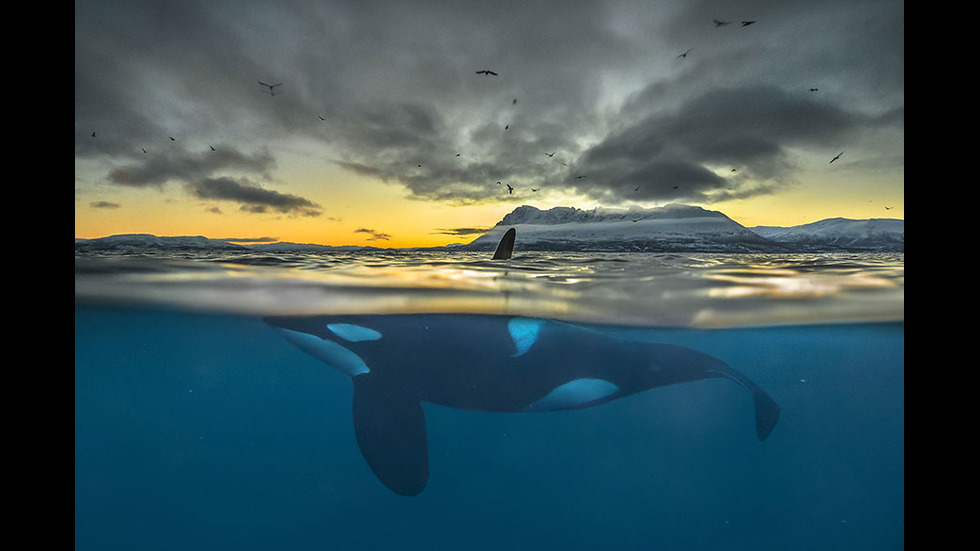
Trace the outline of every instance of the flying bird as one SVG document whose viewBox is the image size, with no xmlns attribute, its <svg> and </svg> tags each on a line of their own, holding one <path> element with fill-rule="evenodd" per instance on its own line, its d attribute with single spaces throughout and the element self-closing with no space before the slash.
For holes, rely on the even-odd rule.
<svg viewBox="0 0 980 551">
<path fill-rule="evenodd" d="M 209 145 L 211 151 L 216 151 L 216 150 L 213 145 Z"/>
<path fill-rule="evenodd" d="M 512 104 L 516 105 L 517 101 L 517 98 L 514 98 L 512 102 Z"/>
<path fill-rule="evenodd" d="M 748 26 L 755 23 L 756 21 L 754 20 L 750 20 L 752 21 L 741 21 L 741 26 L 744 27 Z"/>
<path fill-rule="evenodd" d="M 506 125 L 505 126 L 505 130 L 509 129 L 509 124 L 508 124 Z"/>
<path fill-rule="evenodd" d="M 639 185 L 634 188 L 634 192 L 637 192 L 639 190 L 640 186 Z"/>
<path fill-rule="evenodd" d="M 688 54 L 693 48 L 689 48 L 689 49 L 682 53 L 677 56 L 677 58 L 686 58 Z"/>
<path fill-rule="evenodd" d="M 484 74 L 484 76 L 487 76 L 492 75 L 497 76 L 497 73 L 493 71 L 489 70 L 482 70 L 480 71 L 476 71 L 476 74 Z"/>
<path fill-rule="evenodd" d="M 259 81 L 257 82 L 261 85 L 269 88 L 269 92 L 271 96 L 275 95 L 274 91 L 275 87 L 281 86 L 282 83 L 270 84 L 272 85 Z"/>
<path fill-rule="evenodd" d="M 721 21 L 716 19 L 712 19 L 715 25 L 715 27 L 718 27 L 730 24 L 732 22 L 728 21 Z"/>
<path fill-rule="evenodd" d="M 318 114 L 317 117 L 318 115 L 318 117 L 321 121 L 325 121 L 326 120 L 323 116 Z"/>
<path fill-rule="evenodd" d="M 175 138 L 171 136 L 169 136 L 169 138 L 171 141 L 175 141 Z"/>
<path fill-rule="evenodd" d="M 507 184 L 508 193 L 511 194 L 512 194 L 514 188 L 509 184 Z"/>
<path fill-rule="evenodd" d="M 532 193 L 533 192 L 537 192 L 540 188 L 531 188 Z"/>
<path fill-rule="evenodd" d="M 818 88 L 814 87 L 810 88 L 809 89 L 810 92 L 814 92 L 818 91 Z"/>
<path fill-rule="evenodd" d="M 145 148 L 141 147 L 142 152 L 145 154 L 147 153 L 147 150 Z"/>
<path fill-rule="evenodd" d="M 555 152 L 552 153 L 545 153 L 545 155 L 549 156 L 547 157 L 552 157 L 557 153 Z"/>
<path fill-rule="evenodd" d="M 835 161 L 840 158 L 843 153 L 843 150 L 842 152 L 838 154 L 829 161 L 829 163 L 833 163 Z"/>
<path fill-rule="evenodd" d="M 585 175 L 580 175 L 576 176 L 577 179 L 581 179 L 585 177 Z"/>
<path fill-rule="evenodd" d="M 94 138 L 96 137 L 96 132 L 94 131 L 91 133 L 91 137 Z"/>
<path fill-rule="evenodd" d="M 888 206 L 884 206 L 885 210 L 890 210 L 894 207 Z"/>
</svg>

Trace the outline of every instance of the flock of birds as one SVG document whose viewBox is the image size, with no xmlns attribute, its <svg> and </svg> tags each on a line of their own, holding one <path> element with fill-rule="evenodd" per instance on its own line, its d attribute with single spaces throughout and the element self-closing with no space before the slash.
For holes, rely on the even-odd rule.
<svg viewBox="0 0 980 551">
<path fill-rule="evenodd" d="M 276 88 L 282 86 L 282 82 L 271 84 L 257 80 L 258 84 L 266 88 L 269 95 L 274 97 L 276 94 Z M 499 76 L 496 71 L 489 69 L 476 70 L 476 74 L 486 77 L 493 76 Z M 716 28 L 730 25 L 734 21 L 727 21 L 712 19 Z M 739 26 L 746 27 L 755 24 L 756 20 L 741 20 Z M 677 58 L 686 58 L 693 48 L 689 48 L 677 56 Z M 842 151 L 828 161 L 833 164 L 837 160 L 845 153 Z M 508 194 L 513 194 L 515 188 L 509 184 L 506 184 Z M 553 158 L 557 152 L 546 152 L 544 153 L 548 158 Z M 808 92 L 817 92 L 819 88 L 811 87 Z M 586 175 L 578 174 L 575 179 L 583 179 Z M 322 121 L 326 121 L 326 118 L 318 114 L 317 117 Z M 504 130 L 510 130 L 510 124 L 504 125 Z M 217 151 L 213 145 L 209 145 L 210 151 Z M 147 154 L 146 147 L 141 147 L 142 153 Z M 537 192 L 541 188 L 530 188 L 532 192 Z M 96 138 L 97 134 L 93 131 L 90 138 Z M 636 186 L 633 192 L 638 192 L 641 186 Z M 518 98 L 514 98 L 511 103 L 516 105 Z M 173 136 L 169 136 L 170 141 L 177 141 Z M 567 167 L 569 165 L 559 160 L 562 165 Z M 456 153 L 456 157 L 460 157 L 460 153 Z M 496 183 L 501 186 L 502 182 L 499 181 Z M 673 186 L 673 189 L 678 189 L 678 186 Z M 735 167 L 730 170 L 736 172 Z M 418 168 L 423 167 L 419 163 Z M 892 207 L 886 207 L 887 210 Z"/>
</svg>

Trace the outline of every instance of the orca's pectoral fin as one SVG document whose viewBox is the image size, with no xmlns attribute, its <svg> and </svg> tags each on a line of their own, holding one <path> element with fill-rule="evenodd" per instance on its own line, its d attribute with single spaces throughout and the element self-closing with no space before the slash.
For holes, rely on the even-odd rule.
<svg viewBox="0 0 980 551">
<path fill-rule="evenodd" d="M 377 384 L 372 375 L 365 374 L 354 377 L 353 418 L 356 438 L 360 449 L 366 461 L 379 480 L 394 492 L 406 496 L 418 495 L 424 490 L 428 479 L 428 457 L 424 413 L 420 402 L 390 387 Z"/>
</svg>

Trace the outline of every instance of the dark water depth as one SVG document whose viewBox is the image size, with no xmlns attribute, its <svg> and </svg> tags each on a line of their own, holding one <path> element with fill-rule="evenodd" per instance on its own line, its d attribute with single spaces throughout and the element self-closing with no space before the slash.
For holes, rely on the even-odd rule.
<svg viewBox="0 0 980 551">
<path fill-rule="evenodd" d="M 685 346 L 719 358 L 763 387 L 781 406 L 780 421 L 767 441 L 756 440 L 751 403 L 743 389 L 726 380 L 710 380 L 659 388 L 590 409 L 547 413 L 483 413 L 426 405 L 431 475 L 426 491 L 416 497 L 397 496 L 378 482 L 359 453 L 351 422 L 351 379 L 289 345 L 257 316 L 246 313 L 194 312 L 129 305 L 111 306 L 78 300 L 79 273 L 76 265 L 75 348 L 75 548 L 79 550 L 366 550 L 371 549 L 536 550 L 891 550 L 904 548 L 904 321 L 775 325 L 713 329 L 637 327 L 648 339 Z"/>
</svg>

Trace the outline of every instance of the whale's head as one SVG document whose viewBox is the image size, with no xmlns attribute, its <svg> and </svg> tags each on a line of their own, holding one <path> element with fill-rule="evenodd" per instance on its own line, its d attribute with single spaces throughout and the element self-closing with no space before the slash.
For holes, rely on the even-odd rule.
<svg viewBox="0 0 980 551">
<path fill-rule="evenodd" d="M 382 336 L 380 332 L 372 328 L 357 324 L 310 319 L 298 320 L 294 318 L 267 318 L 266 322 L 290 343 L 333 368 L 352 377 L 371 372 L 370 368 L 360 356 L 348 347 L 350 343 L 381 340 Z"/>
</svg>

